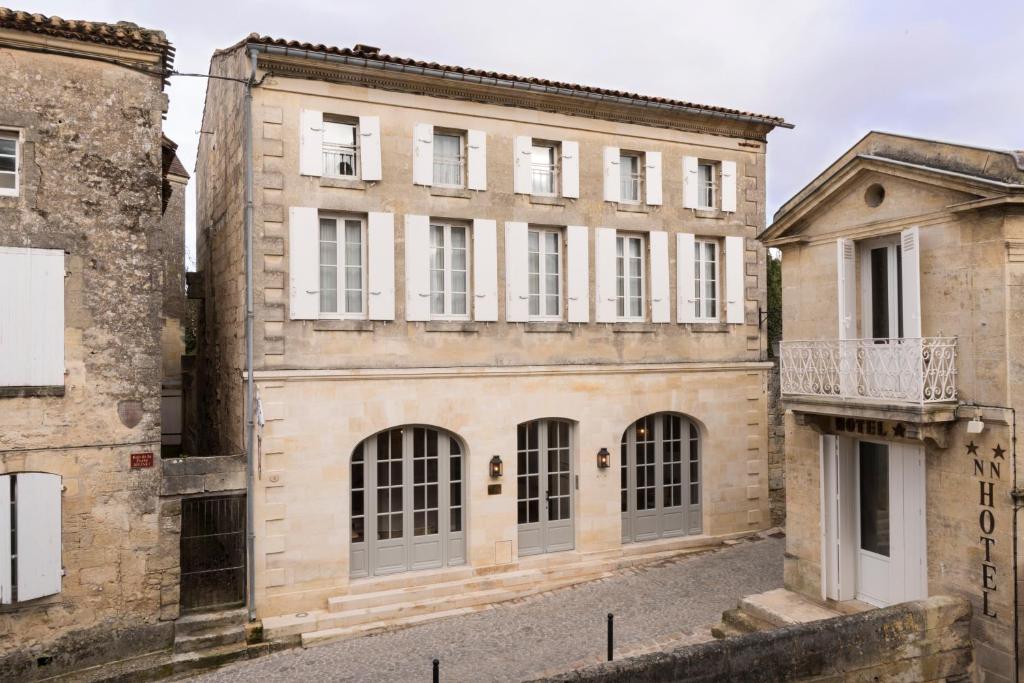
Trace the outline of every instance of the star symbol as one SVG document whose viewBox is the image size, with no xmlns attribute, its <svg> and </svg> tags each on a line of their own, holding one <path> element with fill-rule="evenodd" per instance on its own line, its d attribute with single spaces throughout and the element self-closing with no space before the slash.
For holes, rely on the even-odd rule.
<svg viewBox="0 0 1024 683">
<path fill-rule="evenodd" d="M 1002 449 L 1000 444 L 996 444 L 998 445 L 993 449 L 994 457 L 998 459 L 1004 459 L 1005 449 Z"/>
<path fill-rule="evenodd" d="M 977 451 L 978 447 L 973 440 L 968 444 L 966 445 L 967 453 L 968 455 L 972 455 L 976 456 L 978 455 Z"/>
<path fill-rule="evenodd" d="M 897 423 L 893 428 L 894 436 L 901 438 L 905 437 L 906 433 L 906 427 L 901 423 Z"/>
</svg>

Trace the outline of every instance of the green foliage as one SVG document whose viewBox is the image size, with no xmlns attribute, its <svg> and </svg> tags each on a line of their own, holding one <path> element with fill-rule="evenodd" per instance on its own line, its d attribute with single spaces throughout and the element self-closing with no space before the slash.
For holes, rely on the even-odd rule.
<svg viewBox="0 0 1024 683">
<path fill-rule="evenodd" d="M 782 283 L 781 254 L 772 254 L 773 250 L 769 250 L 767 262 L 767 328 L 769 353 L 774 354 L 775 343 L 781 341 L 782 337 Z"/>
</svg>

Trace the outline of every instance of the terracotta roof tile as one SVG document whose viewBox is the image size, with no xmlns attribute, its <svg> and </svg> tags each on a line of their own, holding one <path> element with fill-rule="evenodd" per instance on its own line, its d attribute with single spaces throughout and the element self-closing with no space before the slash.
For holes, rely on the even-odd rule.
<svg viewBox="0 0 1024 683">
<path fill-rule="evenodd" d="M 115 24 L 82 20 L 67 20 L 57 16 L 48 16 L 0 7 L 0 28 L 19 30 L 75 40 L 164 54 L 166 65 L 168 69 L 173 58 L 174 50 L 163 31 L 147 29 L 130 22 L 119 22 Z"/>
</svg>

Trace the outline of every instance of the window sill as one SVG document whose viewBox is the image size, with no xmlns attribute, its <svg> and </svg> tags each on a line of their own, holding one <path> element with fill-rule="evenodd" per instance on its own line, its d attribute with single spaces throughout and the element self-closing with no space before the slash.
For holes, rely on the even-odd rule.
<svg viewBox="0 0 1024 683">
<path fill-rule="evenodd" d="M 646 204 L 640 203 L 635 204 L 631 203 L 621 203 L 621 202 L 616 205 L 616 210 L 621 212 L 646 214 L 650 212 L 651 207 Z"/>
<path fill-rule="evenodd" d="M 346 320 L 323 319 L 314 321 L 313 326 L 314 331 L 343 331 L 366 332 L 372 332 L 374 328 L 373 321 L 367 320 Z"/>
<path fill-rule="evenodd" d="M 468 190 L 463 188 L 454 188 L 436 187 L 432 186 L 429 193 L 433 196 L 469 199 L 472 197 L 472 193 Z"/>
<path fill-rule="evenodd" d="M 529 200 L 531 204 L 539 205 L 543 205 L 564 207 L 566 203 L 563 198 L 555 196 L 539 195 L 530 195 Z"/>
<path fill-rule="evenodd" d="M 424 328 L 426 332 L 444 332 L 467 333 L 479 333 L 478 325 L 472 321 L 450 321 L 436 320 L 434 321 L 427 321 Z"/>
<path fill-rule="evenodd" d="M 693 209 L 695 218 L 721 220 L 727 217 L 725 213 L 717 209 Z"/>
<path fill-rule="evenodd" d="M 327 187 L 360 190 L 365 190 L 367 187 L 367 182 L 359 179 L 353 179 L 326 177 L 320 177 L 319 183 L 320 187 Z"/>
<path fill-rule="evenodd" d="M 0 386 L 0 398 L 17 398 L 40 397 L 64 397 L 66 388 L 62 385 L 54 385 L 52 386 Z"/>
<path fill-rule="evenodd" d="M 613 333 L 655 333 L 658 329 L 658 325 L 653 323 L 641 322 L 621 322 L 612 324 Z"/>
<path fill-rule="evenodd" d="M 688 324 L 691 331 L 697 333 L 729 333 L 729 325 L 721 322 L 693 322 Z"/>
<path fill-rule="evenodd" d="M 524 324 L 524 332 L 529 333 L 567 333 L 571 334 L 573 331 L 573 327 L 570 323 L 558 321 L 532 321 Z"/>
</svg>

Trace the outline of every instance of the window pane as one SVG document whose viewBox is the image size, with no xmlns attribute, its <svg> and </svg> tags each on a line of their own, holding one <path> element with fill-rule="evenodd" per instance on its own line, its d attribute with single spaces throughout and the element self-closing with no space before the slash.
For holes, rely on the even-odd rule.
<svg viewBox="0 0 1024 683">
<path fill-rule="evenodd" d="M 889 481 L 888 471 L 889 459 L 888 446 L 866 442 L 861 442 L 859 448 L 861 549 L 888 557 L 890 553 L 890 526 Z"/>
<path fill-rule="evenodd" d="M 7 137 L 2 137 L 3 134 L 0 134 L 0 155 L 15 155 L 16 151 L 17 143 L 15 139 Z"/>
<path fill-rule="evenodd" d="M 12 156 L 8 156 L 0 155 L 0 172 L 15 172 L 15 158 Z"/>
<path fill-rule="evenodd" d="M 324 142 L 350 146 L 355 145 L 356 134 L 355 125 L 336 122 L 324 121 Z"/>
<path fill-rule="evenodd" d="M 15 174 L 9 173 L 0 173 L 0 188 L 7 189 L 13 189 L 15 186 Z"/>
</svg>

